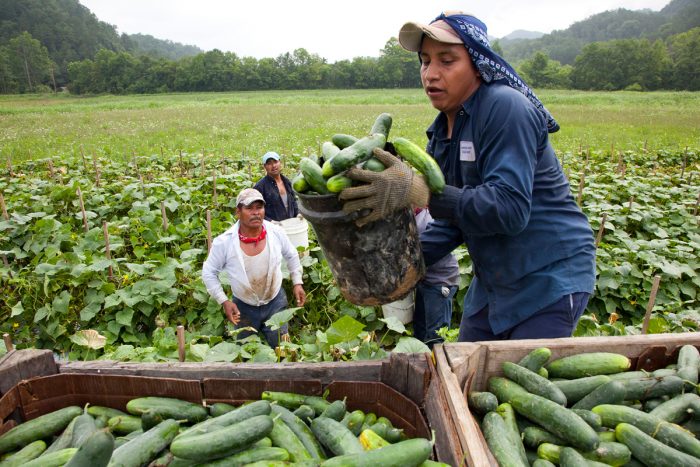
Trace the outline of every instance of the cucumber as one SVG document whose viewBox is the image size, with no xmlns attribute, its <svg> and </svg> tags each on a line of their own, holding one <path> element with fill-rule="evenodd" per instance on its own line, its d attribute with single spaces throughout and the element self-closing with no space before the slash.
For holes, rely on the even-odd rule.
<svg viewBox="0 0 700 467">
<path fill-rule="evenodd" d="M 643 410 L 648 413 L 652 411 L 657 407 L 670 399 L 668 396 L 662 396 L 662 397 L 646 399 L 643 404 Z"/>
<path fill-rule="evenodd" d="M 621 354 L 605 352 L 589 352 L 569 356 L 558 359 L 548 363 L 545 367 L 548 371 L 551 378 L 564 378 L 568 379 L 581 378 L 587 376 L 618 373 L 628 370 L 631 366 L 631 360 L 627 357 Z"/>
<path fill-rule="evenodd" d="M 523 461 L 517 448 L 512 444 L 508 429 L 505 422 L 499 414 L 495 412 L 489 412 L 484 417 L 482 421 L 482 431 L 488 446 L 500 466 L 520 466 L 527 467 L 528 463 Z"/>
<path fill-rule="evenodd" d="M 41 455 L 46 455 L 59 450 L 69 448 L 73 438 L 73 427 L 75 424 L 77 417 L 74 417 L 65 429 L 61 433 Z"/>
<path fill-rule="evenodd" d="M 71 421 L 82 413 L 82 409 L 77 406 L 69 406 L 40 416 L 16 426 L 0 436 L 0 454 L 19 449 L 37 440 L 47 438 L 65 429 Z"/>
<path fill-rule="evenodd" d="M 309 406 L 313 408 L 316 416 L 319 416 L 328 407 L 331 403 L 322 397 L 320 396 L 306 396 L 304 400 L 304 404 Z"/>
<path fill-rule="evenodd" d="M 432 443 L 426 439 L 422 438 L 413 438 L 376 449 L 334 457 L 324 461 L 320 466 L 325 467 L 418 467 L 424 462 L 428 460 L 432 452 Z"/>
<path fill-rule="evenodd" d="M 325 162 L 331 159 L 340 152 L 341 148 L 340 148 L 332 142 L 328 141 L 322 144 L 321 151 L 322 156 Z"/>
<path fill-rule="evenodd" d="M 670 375 L 656 378 L 652 377 L 643 378 L 620 381 L 624 386 L 626 393 L 625 400 L 638 400 L 642 401 L 649 398 L 654 398 L 664 396 L 673 396 L 681 393 L 684 388 L 684 381 L 677 376 Z"/>
<path fill-rule="evenodd" d="M 323 417 L 330 418 L 337 421 L 341 421 L 345 415 L 346 411 L 346 406 L 344 400 L 336 400 L 329 404 L 329 406 L 322 412 L 320 416 Z"/>
<path fill-rule="evenodd" d="M 515 396 L 510 402 L 517 412 L 551 432 L 555 433 L 573 446 L 586 451 L 595 449 L 599 443 L 598 435 L 586 422 L 573 412 L 552 401 L 533 394 Z"/>
<path fill-rule="evenodd" d="M 376 133 L 362 138 L 350 146 L 343 149 L 334 157 L 324 163 L 322 170 L 322 176 L 329 177 L 342 172 L 357 164 L 362 163 L 371 157 L 375 148 L 383 148 L 386 142 L 386 137 L 380 133 Z"/>
<path fill-rule="evenodd" d="M 546 443 L 557 445 L 563 445 L 567 442 L 557 436 L 542 428 L 535 426 L 525 427 L 522 433 L 522 441 L 525 446 L 532 449 L 537 449 L 541 444 Z"/>
<path fill-rule="evenodd" d="M 23 464 L 23 467 L 63 467 L 73 457 L 78 450 L 77 448 L 65 448 L 44 456 L 41 456 Z"/>
<path fill-rule="evenodd" d="M 208 433 L 188 436 L 180 436 L 174 439 L 170 445 L 170 450 L 175 456 L 200 462 L 207 461 L 233 454 L 237 450 L 241 449 L 269 435 L 273 428 L 273 421 L 269 415 L 258 415 Z"/>
<path fill-rule="evenodd" d="M 554 383 L 565 395 L 569 404 L 574 404 L 601 385 L 611 381 L 610 377 L 606 375 L 598 375 L 568 380 L 562 380 L 554 381 Z"/>
<path fill-rule="evenodd" d="M 386 168 L 384 164 L 375 157 L 373 156 L 366 161 L 362 164 L 362 169 L 371 171 L 376 172 L 383 172 Z"/>
<path fill-rule="evenodd" d="M 515 412 L 510 403 L 503 403 L 498 406 L 496 411 L 503 419 L 505 423 L 506 435 L 509 437 L 511 445 L 518 451 L 521 461 L 526 464 L 528 463 L 526 453 L 518 427 Z"/>
<path fill-rule="evenodd" d="M 700 402 L 700 396 L 694 393 L 686 393 L 672 398 L 667 401 L 660 404 L 648 413 L 665 421 L 678 424 L 685 421 L 693 411 L 693 407 Z"/>
<path fill-rule="evenodd" d="M 323 174 L 321 167 L 310 159 L 305 157 L 299 161 L 299 167 L 304 178 L 308 184 L 311 190 L 315 191 L 320 194 L 330 194 L 326 186 L 326 179 Z"/>
<path fill-rule="evenodd" d="M 547 362 L 551 356 L 551 349 L 544 347 L 534 349 L 521 359 L 517 364 L 534 372 L 539 371 Z"/>
<path fill-rule="evenodd" d="M 608 465 L 617 466 L 625 465 L 630 461 L 631 455 L 630 449 L 626 445 L 615 442 L 601 442 L 599 446 L 594 450 L 588 451 L 576 451 L 585 459 L 597 462 L 601 462 Z M 538 456 L 556 464 L 560 463 L 560 456 L 564 446 L 547 443 L 543 443 L 537 448 Z"/>
<path fill-rule="evenodd" d="M 255 416 L 264 415 L 269 415 L 271 412 L 271 404 L 266 400 L 258 400 L 251 403 L 240 406 L 231 411 L 217 417 L 211 418 L 197 424 L 181 432 L 177 437 L 178 438 L 204 434 L 238 423 Z"/>
<path fill-rule="evenodd" d="M 142 430 L 142 422 L 141 417 L 137 417 L 132 415 L 125 415 L 113 417 L 108 420 L 107 426 L 114 432 L 120 434 L 127 434 L 136 431 Z"/>
<path fill-rule="evenodd" d="M 0 467 L 18 467 L 40 456 L 47 448 L 46 443 L 42 440 L 37 440 L 28 444 L 20 450 L 0 461 Z"/>
<path fill-rule="evenodd" d="M 487 412 L 496 410 L 498 403 L 498 399 L 493 393 L 486 391 L 481 392 L 477 391 L 471 391 L 467 398 L 469 407 L 482 416 Z"/>
<path fill-rule="evenodd" d="M 315 413 L 314 409 L 310 406 L 303 403 L 300 407 L 294 410 L 293 414 L 301 420 L 304 421 L 309 420 L 315 417 Z"/>
<path fill-rule="evenodd" d="M 111 467 L 125 467 L 145 465 L 155 459 L 161 451 L 167 447 L 173 440 L 177 434 L 179 429 L 179 422 L 172 419 L 167 419 L 156 426 L 127 442 L 114 450 L 108 465 Z"/>
<path fill-rule="evenodd" d="M 627 393 L 626 387 L 621 381 L 610 381 L 599 386 L 581 399 L 572 406 L 573 409 L 580 409 L 589 410 L 598 405 L 605 404 L 618 404 L 625 400 Z"/>
<path fill-rule="evenodd" d="M 196 423 L 202 421 L 208 417 L 207 409 L 203 405 L 174 398 L 150 396 L 130 400 L 125 407 L 130 414 L 140 416 L 145 412 L 151 412 L 160 415 L 164 419 L 187 420 L 188 423 Z"/>
<path fill-rule="evenodd" d="M 359 410 L 355 410 L 351 412 L 346 425 L 349 430 L 356 436 L 359 436 L 365 417 L 364 411 Z"/>
<path fill-rule="evenodd" d="M 570 409 L 585 421 L 592 428 L 597 432 L 599 432 L 603 429 L 602 426 L 602 421 L 600 416 L 587 409 Z"/>
<path fill-rule="evenodd" d="M 143 430 L 139 429 L 131 432 L 123 436 L 116 437 L 115 439 L 115 443 L 114 447 L 115 449 L 135 438 L 143 434 Z"/>
<path fill-rule="evenodd" d="M 503 370 L 506 377 L 517 383 L 530 393 L 539 395 L 552 401 L 560 405 L 566 406 L 567 400 L 563 392 L 552 382 L 544 378 L 538 374 L 526 368 L 511 362 L 505 361 L 502 365 Z"/>
<path fill-rule="evenodd" d="M 561 450 L 559 454 L 559 464 L 563 467 L 589 467 L 588 462 L 580 453 L 573 448 L 564 446 Z"/>
<path fill-rule="evenodd" d="M 336 456 L 340 456 L 346 454 L 359 453 L 364 451 L 362 445 L 352 432 L 341 423 L 333 419 L 321 416 L 311 421 L 311 429 L 317 440 L 326 448 Z"/>
<path fill-rule="evenodd" d="M 426 182 L 429 188 L 432 193 L 442 193 L 445 186 L 445 181 L 443 173 L 434 158 L 417 145 L 405 138 L 396 138 L 393 143 L 397 153 L 400 156 L 425 177 Z"/>
<path fill-rule="evenodd" d="M 606 375 L 612 380 L 626 380 L 644 378 L 648 377 L 652 374 L 646 371 L 638 370 L 633 371 L 627 371 L 619 373 L 610 374 Z"/>
<path fill-rule="evenodd" d="M 286 461 L 290 460 L 290 455 L 285 449 L 278 447 L 255 447 L 240 452 L 224 458 L 205 463 L 197 464 L 197 467 L 234 467 L 247 465 L 259 461 Z"/>
<path fill-rule="evenodd" d="M 310 455 L 310 457 L 319 460 L 325 459 L 325 454 L 321 445 L 305 422 L 293 413 L 281 406 L 272 405 L 272 413 L 276 415 L 290 428 L 293 433 L 300 441 L 306 450 Z M 311 412 L 313 415 L 313 410 L 308 406 Z M 312 415 L 308 418 L 314 418 Z"/>
<path fill-rule="evenodd" d="M 229 412 L 236 410 L 237 407 L 233 405 L 227 403 L 223 403 L 219 402 L 213 404 L 208 407 L 209 413 L 211 417 L 217 417 Z"/>
<path fill-rule="evenodd" d="M 700 458 L 700 442 L 689 432 L 674 424 L 669 423 L 649 414 L 629 407 L 618 405 L 599 405 L 591 410 L 600 415 L 603 426 L 614 428 L 621 423 L 625 423 L 633 425 L 645 433 L 665 444 L 673 448 L 691 455 Z"/>
<path fill-rule="evenodd" d="M 87 411 L 89 414 L 96 418 L 101 417 L 105 417 L 108 419 L 117 416 L 123 415 L 127 415 L 126 413 L 120 410 L 109 407 L 101 406 L 88 406 Z"/>
<path fill-rule="evenodd" d="M 500 377 L 490 377 L 488 381 L 488 390 L 495 395 L 500 403 L 509 402 L 515 397 L 519 395 L 529 395 L 528 391 L 518 384 L 506 378 Z"/>
<path fill-rule="evenodd" d="M 280 417 L 275 417 L 273 420 L 273 427 L 269 435 L 273 445 L 287 450 L 292 461 L 299 462 L 312 459 L 312 456 L 298 437 L 294 433 L 288 425 L 284 423 Z"/>
<path fill-rule="evenodd" d="M 677 375 L 681 378 L 691 384 L 686 385 L 690 389 L 698 383 L 698 369 L 700 365 L 700 353 L 695 346 L 689 344 L 682 346 L 679 352 L 677 363 Z"/>
<path fill-rule="evenodd" d="M 368 412 L 370 413 L 366 413 L 364 423 L 368 426 L 370 426 L 377 422 L 377 415 L 372 412 Z"/>
<path fill-rule="evenodd" d="M 369 450 L 376 449 L 392 444 L 377 434 L 377 433 L 370 429 L 363 430 L 358 438 L 361 444 L 365 450 Z"/>
<path fill-rule="evenodd" d="M 109 464 L 114 448 L 114 438 L 108 430 L 99 430 L 94 432 L 83 442 L 74 455 L 66 465 L 66 467 L 105 467 Z"/>
<path fill-rule="evenodd" d="M 618 440 L 616 440 L 614 431 L 598 431 L 598 436 L 601 442 L 615 442 Z"/>
<path fill-rule="evenodd" d="M 295 192 L 299 193 L 303 193 L 309 190 L 310 186 L 304 177 L 304 173 L 298 173 L 293 177 L 292 182 L 292 187 Z"/>
<path fill-rule="evenodd" d="M 274 402 L 286 408 L 293 410 L 304 404 L 304 401 L 307 396 L 300 394 L 290 392 L 272 391 L 263 391 L 261 399 L 266 400 L 270 402 Z"/>
<path fill-rule="evenodd" d="M 82 414 L 76 417 L 74 426 L 73 427 L 73 434 L 70 447 L 79 448 L 85 441 L 89 437 L 98 430 L 93 417 L 85 410 Z"/>
<path fill-rule="evenodd" d="M 381 133 L 387 140 L 392 124 L 392 116 L 387 113 L 381 113 L 376 119 L 369 133 L 371 135 L 377 133 Z"/>
<path fill-rule="evenodd" d="M 532 463 L 532 467 L 555 467 L 555 464 L 545 459 L 542 459 L 538 458 Z"/>
<path fill-rule="evenodd" d="M 375 422 L 375 423 L 369 426 L 369 428 L 383 438 L 385 438 L 387 434 L 388 428 L 384 423 L 379 423 Z"/>
<path fill-rule="evenodd" d="M 326 187 L 329 192 L 334 193 L 339 193 L 343 190 L 352 186 L 353 184 L 353 180 L 345 175 L 345 171 L 332 176 L 326 181 Z"/>
<path fill-rule="evenodd" d="M 403 436 L 403 430 L 399 429 L 395 427 L 388 427 L 386 431 L 384 436 L 386 440 L 393 444 L 394 443 L 401 441 Z"/>
<path fill-rule="evenodd" d="M 332 143 L 337 146 L 341 150 L 351 146 L 358 141 L 358 138 L 351 135 L 345 134 L 334 134 L 331 139 Z"/>
<path fill-rule="evenodd" d="M 649 466 L 662 467 L 695 466 L 700 466 L 700 459 L 679 451 L 653 438 L 638 428 L 628 423 L 619 423 L 615 430 L 617 439 L 629 448 L 633 456 Z"/>
<path fill-rule="evenodd" d="M 141 419 L 142 431 L 147 431 L 160 423 L 164 420 L 163 415 L 160 414 L 154 411 L 147 411 L 141 414 Z"/>
</svg>

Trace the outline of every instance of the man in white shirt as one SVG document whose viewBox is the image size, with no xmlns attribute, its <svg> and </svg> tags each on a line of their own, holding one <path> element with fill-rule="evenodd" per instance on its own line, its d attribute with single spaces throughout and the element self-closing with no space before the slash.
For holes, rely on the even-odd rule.
<svg viewBox="0 0 700 467">
<path fill-rule="evenodd" d="M 302 283 L 302 268 L 297 251 L 282 228 L 265 220 L 265 202 L 261 192 L 248 187 L 239 193 L 236 204 L 237 222 L 225 232 L 215 238 L 202 270 L 202 278 L 208 292 L 222 306 L 228 320 L 238 327 L 252 327 L 263 333 L 269 345 L 274 348 L 278 345 L 278 331 L 271 331 L 264 323 L 274 314 L 288 307 L 287 297 L 282 287 L 283 274 L 281 267 L 282 256 L 286 260 L 293 286 L 293 293 L 296 306 L 303 306 L 306 298 Z M 222 271 L 227 273 L 234 296 L 229 299 L 223 289 L 219 276 Z M 251 334 L 249 330 L 239 333 L 239 339 Z M 279 332 L 284 336 L 288 333 L 286 324 Z"/>
</svg>

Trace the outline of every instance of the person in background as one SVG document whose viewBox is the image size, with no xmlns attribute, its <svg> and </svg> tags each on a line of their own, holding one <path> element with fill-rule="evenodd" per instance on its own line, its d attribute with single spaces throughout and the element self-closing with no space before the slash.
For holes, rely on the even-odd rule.
<svg viewBox="0 0 700 467">
<path fill-rule="evenodd" d="M 296 306 L 302 307 L 307 299 L 302 284 L 302 268 L 297 251 L 282 228 L 265 220 L 265 200 L 260 192 L 252 188 L 242 189 L 237 197 L 236 204 L 237 223 L 213 240 L 211 249 L 202 269 L 202 279 L 209 294 L 222 306 L 227 319 L 239 328 L 250 327 L 262 332 L 269 345 L 274 348 L 278 345 L 278 331 L 273 331 L 264 324 L 272 315 L 288 307 L 287 297 L 282 286 L 283 275 L 281 265 L 284 257 L 293 285 L 293 293 Z M 219 276 L 223 270 L 227 273 L 233 294 L 230 298 L 224 292 Z M 251 335 L 253 331 L 242 331 L 238 336 L 242 338 Z M 288 330 L 286 324 L 279 332 L 286 338 Z"/>
<path fill-rule="evenodd" d="M 299 213 L 296 199 L 293 193 L 292 188 L 291 181 L 281 173 L 281 166 L 280 157 L 278 153 L 270 151 L 261 156 L 266 175 L 255 184 L 254 188 L 260 192 L 264 197 L 266 209 L 265 218 L 266 220 L 279 222 L 286 219 L 296 217 Z"/>
<path fill-rule="evenodd" d="M 435 219 L 420 237 L 426 265 L 431 265 L 461 244 L 466 244 L 473 264 L 474 275 L 464 299 L 459 341 L 470 341 L 564 337 L 571 336 L 594 288 L 595 282 L 595 250 L 593 233 L 587 218 L 576 203 L 548 136 L 560 126 L 508 63 L 490 49 L 486 25 L 473 16 L 459 11 L 441 14 L 429 24 L 410 22 L 402 25 L 398 41 L 405 49 L 418 53 L 422 85 L 429 100 L 439 113 L 427 132 L 427 151 L 438 162 L 447 183 L 442 193 L 430 193 L 424 177 L 387 152 L 375 149 L 375 156 L 385 164 L 386 170 L 376 173 L 353 168 L 346 173 L 350 177 L 370 185 L 345 189 L 339 194 L 347 213 L 368 208 L 369 214 L 356 220 L 358 224 L 384 217 L 393 210 L 412 205 L 427 206 Z"/>
<path fill-rule="evenodd" d="M 453 305 L 452 301 L 458 289 L 459 279 L 459 268 L 457 260 L 454 254 L 450 253 L 444 257 L 428 267 L 422 280 L 417 284 L 415 292 L 415 304 L 413 320 L 414 337 L 420 340 L 430 347 L 437 343 L 444 341 L 436 332 L 441 328 L 450 326 L 451 322 Z M 428 209 L 422 208 L 414 208 L 416 222 L 419 233 L 424 231 L 432 219 Z"/>
</svg>

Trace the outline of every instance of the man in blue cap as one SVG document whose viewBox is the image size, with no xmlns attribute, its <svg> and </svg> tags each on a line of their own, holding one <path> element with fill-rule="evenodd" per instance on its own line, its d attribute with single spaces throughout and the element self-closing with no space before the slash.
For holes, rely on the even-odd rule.
<svg viewBox="0 0 700 467">
<path fill-rule="evenodd" d="M 346 213 L 367 209 L 370 214 L 357 220 L 358 225 L 384 217 L 388 213 L 411 205 L 428 206 L 434 220 L 420 238 L 427 267 L 461 244 L 466 244 L 473 264 L 474 276 L 464 299 L 459 341 L 472 341 L 564 337 L 571 336 L 594 288 L 595 282 L 595 249 L 592 230 L 587 219 L 571 195 L 570 187 L 547 135 L 560 126 L 513 68 L 490 48 L 486 26 L 474 16 L 459 12 L 445 12 L 428 24 L 408 22 L 400 29 L 399 42 L 405 49 L 418 53 L 422 85 L 428 98 L 439 114 L 427 131 L 428 140 L 427 151 L 439 164 L 447 185 L 442 193 L 430 193 L 424 178 L 397 158 L 382 150 L 375 150 L 375 154 L 388 169 L 377 173 L 354 168 L 348 171 L 348 176 L 369 185 L 344 189 L 340 195 Z"/>
<path fill-rule="evenodd" d="M 281 221 L 286 219 L 295 217 L 299 214 L 296 200 L 292 190 L 291 181 L 281 173 L 282 164 L 278 153 L 272 151 L 265 153 L 262 157 L 262 162 L 267 175 L 258 181 L 254 187 L 257 190 L 263 195 L 265 202 L 265 219 L 271 221 Z"/>
</svg>

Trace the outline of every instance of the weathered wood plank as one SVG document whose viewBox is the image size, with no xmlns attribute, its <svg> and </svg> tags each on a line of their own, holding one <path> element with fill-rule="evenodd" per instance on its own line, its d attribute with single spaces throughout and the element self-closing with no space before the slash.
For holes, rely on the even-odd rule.
<svg viewBox="0 0 700 467">
<path fill-rule="evenodd" d="M 0 369 L 0 394 L 4 393 L 21 381 L 35 377 L 56 374 L 58 370 L 51 351 L 39 349 L 25 349 L 21 350 L 16 350 L 7 354 L 7 358 L 3 359 Z"/>
</svg>

